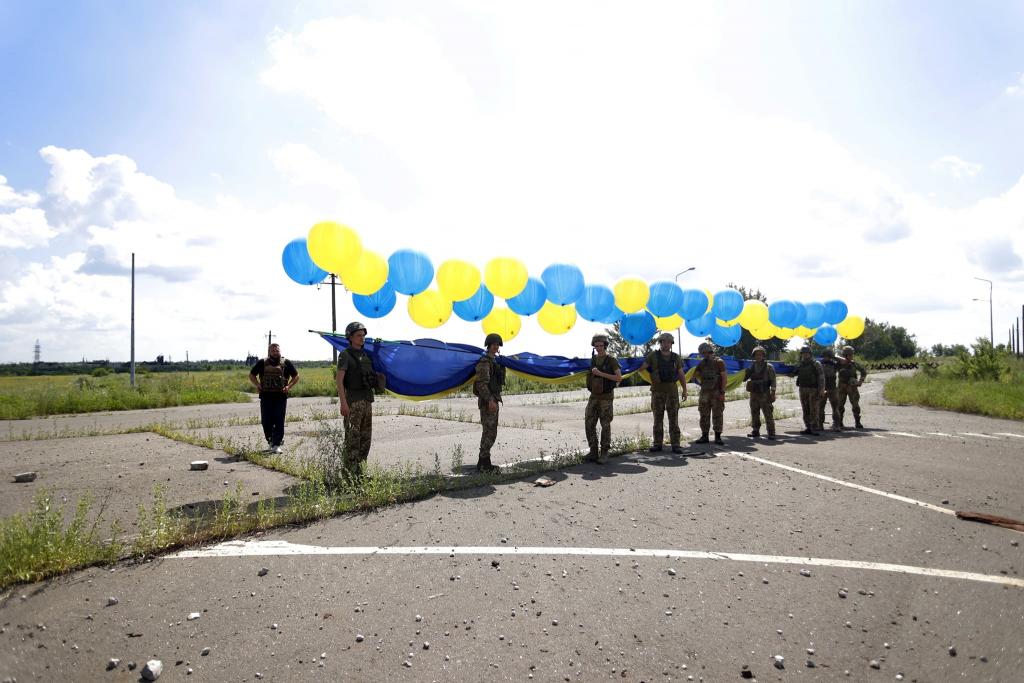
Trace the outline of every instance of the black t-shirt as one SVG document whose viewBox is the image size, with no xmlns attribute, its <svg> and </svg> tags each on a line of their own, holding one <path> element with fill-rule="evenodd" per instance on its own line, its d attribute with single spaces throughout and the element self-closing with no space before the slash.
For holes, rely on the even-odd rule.
<svg viewBox="0 0 1024 683">
<path fill-rule="evenodd" d="M 291 361 L 285 358 L 283 366 L 283 373 L 286 380 L 298 376 L 297 371 Z M 250 374 L 258 379 L 262 376 L 264 368 L 267 363 L 267 359 L 260 359 L 251 369 Z M 283 392 L 265 392 L 261 390 L 259 393 L 260 396 L 277 395 L 284 395 Z"/>
</svg>

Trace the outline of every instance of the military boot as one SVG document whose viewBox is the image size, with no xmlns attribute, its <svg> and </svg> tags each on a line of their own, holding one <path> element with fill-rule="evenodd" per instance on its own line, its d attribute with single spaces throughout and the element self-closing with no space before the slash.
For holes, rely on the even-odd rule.
<svg viewBox="0 0 1024 683">
<path fill-rule="evenodd" d="M 660 452 L 664 449 L 663 448 L 662 444 L 655 444 L 648 448 L 649 452 Z"/>
<path fill-rule="evenodd" d="M 769 440 L 776 440 L 776 436 L 774 432 L 769 432 L 766 438 Z"/>
<path fill-rule="evenodd" d="M 715 431 L 715 436 L 714 443 L 718 445 L 724 445 L 724 443 L 721 437 L 721 432 L 720 432 Z"/>
<path fill-rule="evenodd" d="M 855 416 L 855 428 L 859 429 L 863 429 L 863 426 L 859 417 L 858 415 L 856 418 Z"/>
<path fill-rule="evenodd" d="M 590 447 L 589 451 L 585 457 L 585 461 L 590 462 L 597 461 L 599 457 L 598 453 L 598 449 L 595 447 Z"/>
<path fill-rule="evenodd" d="M 489 455 L 486 456 L 480 455 L 476 468 L 477 472 L 490 473 L 500 471 L 500 467 L 492 464 Z"/>
<path fill-rule="evenodd" d="M 699 444 L 706 444 L 710 443 L 708 435 L 708 432 L 703 432 L 700 438 L 694 441 L 694 443 Z"/>
<path fill-rule="evenodd" d="M 607 464 L 609 459 L 608 450 L 606 449 L 602 449 L 599 454 L 597 458 L 597 464 Z"/>
<path fill-rule="evenodd" d="M 759 438 L 760 436 L 759 430 L 755 429 L 748 433 L 747 436 L 753 438 Z"/>
<path fill-rule="evenodd" d="M 673 445 L 671 448 L 671 452 L 674 454 L 681 454 L 684 452 L 681 446 L 677 445 Z"/>
</svg>

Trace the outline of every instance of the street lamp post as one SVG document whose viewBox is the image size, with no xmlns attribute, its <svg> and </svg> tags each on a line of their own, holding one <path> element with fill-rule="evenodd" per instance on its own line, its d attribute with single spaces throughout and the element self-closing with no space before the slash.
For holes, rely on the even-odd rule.
<svg viewBox="0 0 1024 683">
<path fill-rule="evenodd" d="M 974 279 L 986 282 L 989 284 L 990 288 L 989 297 L 988 299 L 990 311 L 990 342 L 994 348 L 994 337 L 993 314 L 992 301 L 993 285 L 992 281 L 984 278 L 974 277 Z"/>
<path fill-rule="evenodd" d="M 681 327 L 677 327 L 677 333 L 676 338 L 677 346 L 677 350 L 681 355 Z M 690 267 L 682 271 L 681 271 L 674 276 L 674 281 L 678 283 L 678 278 L 682 275 L 688 272 L 695 270 L 695 267 Z"/>
</svg>

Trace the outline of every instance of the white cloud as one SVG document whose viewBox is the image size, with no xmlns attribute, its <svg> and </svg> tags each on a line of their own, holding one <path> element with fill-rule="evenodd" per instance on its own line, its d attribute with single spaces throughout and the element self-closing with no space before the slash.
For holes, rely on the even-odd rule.
<svg viewBox="0 0 1024 683">
<path fill-rule="evenodd" d="M 957 179 L 972 178 L 978 175 L 982 169 L 982 165 L 966 161 L 954 155 L 945 155 L 932 163 L 931 167 L 933 171 L 947 174 Z"/>
<path fill-rule="evenodd" d="M 0 243 L 6 248 L 14 249 L 40 246 L 44 244 L 57 233 L 48 224 L 43 209 L 23 207 L 9 213 L 0 213 Z"/>
<path fill-rule="evenodd" d="M 1017 97 L 1024 96 L 1024 72 L 1019 77 L 1016 83 L 1006 86 L 1005 90 L 1005 94 L 1012 97 Z"/>
<path fill-rule="evenodd" d="M 271 151 L 270 156 L 275 168 L 294 185 L 319 187 L 331 189 L 341 197 L 351 199 L 359 194 L 359 184 L 357 179 L 340 164 L 332 162 L 307 146 L 302 144 L 289 143 Z"/>
<path fill-rule="evenodd" d="M 16 191 L 9 185 L 5 176 L 0 175 L 0 208 L 19 208 L 35 206 L 39 201 L 39 195 L 33 192 L 28 192 L 20 193 Z"/>
</svg>

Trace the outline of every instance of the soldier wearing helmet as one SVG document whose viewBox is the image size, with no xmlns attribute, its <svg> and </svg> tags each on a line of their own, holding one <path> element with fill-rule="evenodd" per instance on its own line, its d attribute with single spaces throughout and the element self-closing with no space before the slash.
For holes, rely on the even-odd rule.
<svg viewBox="0 0 1024 683">
<path fill-rule="evenodd" d="M 694 443 L 703 444 L 709 443 L 709 429 L 713 426 L 715 434 L 714 442 L 719 445 L 725 445 L 720 436 L 723 428 L 725 393 L 727 382 L 727 374 L 725 362 L 716 356 L 712 345 L 706 342 L 699 345 L 698 350 L 703 357 L 695 368 L 693 378 L 701 387 L 698 402 L 700 419 L 699 423 L 702 434 Z"/>
<path fill-rule="evenodd" d="M 592 337 L 591 344 L 593 348 L 590 371 L 586 378 L 586 385 L 590 393 L 585 412 L 585 432 L 589 447 L 588 460 L 604 464 L 608 460 L 611 438 L 611 424 L 614 414 L 613 410 L 614 388 L 622 378 L 619 361 L 607 351 L 609 341 L 607 335 L 597 334 Z M 597 422 L 601 424 L 600 441 L 597 432 Z"/>
<path fill-rule="evenodd" d="M 844 429 L 843 419 L 847 397 L 849 398 L 857 430 L 862 428 L 859 400 L 859 387 L 863 382 L 867 374 L 866 368 L 854 360 L 855 349 L 848 345 L 843 348 L 842 353 L 843 357 L 839 363 L 837 376 L 838 380 L 837 397 L 839 412 L 838 429 Z"/>
<path fill-rule="evenodd" d="M 660 348 L 649 353 L 639 369 L 649 373 L 651 385 L 651 403 L 654 416 L 653 435 L 653 443 L 649 452 L 662 452 L 664 437 L 664 415 L 668 415 L 670 442 L 672 453 L 679 454 L 683 452 L 681 445 L 681 432 L 678 421 L 680 402 L 677 382 L 682 388 L 682 398 L 686 400 L 687 394 L 685 374 L 681 357 L 670 349 L 675 341 L 671 333 L 664 332 L 658 338 Z"/>
<path fill-rule="evenodd" d="M 383 376 L 374 371 L 372 359 L 364 348 L 367 329 L 361 322 L 355 321 L 348 324 L 345 331 L 348 347 L 339 354 L 336 377 L 340 413 L 344 419 L 345 436 L 343 454 L 345 473 L 353 482 L 361 479 L 363 464 L 368 458 L 372 435 L 372 404 L 374 400 L 374 393 L 383 391 Z"/>
<path fill-rule="evenodd" d="M 825 420 L 825 409 L 826 403 L 830 406 L 832 418 L 832 431 L 839 431 L 840 413 L 838 403 L 837 380 L 838 364 L 832 347 L 827 347 L 822 353 L 821 363 L 823 370 L 825 385 L 825 396 L 819 403 L 819 414 L 818 423 L 823 429 Z"/>
<path fill-rule="evenodd" d="M 776 396 L 776 373 L 774 368 L 766 359 L 766 349 L 761 346 L 755 346 L 752 351 L 753 363 L 746 368 L 744 378 L 749 397 L 752 431 L 747 435 L 757 439 L 760 435 L 761 416 L 762 412 L 767 430 L 767 439 L 775 440 L 775 425 L 773 411 L 773 406 Z"/>
<path fill-rule="evenodd" d="M 805 344 L 800 350 L 800 362 L 793 371 L 796 376 L 796 383 L 799 388 L 799 393 L 805 429 L 801 433 L 807 435 L 818 435 L 820 427 L 818 422 L 819 414 L 819 402 L 825 395 L 825 385 L 824 374 L 821 363 L 813 358 L 811 348 Z"/>
<path fill-rule="evenodd" d="M 478 461 L 476 468 L 478 472 L 495 472 L 501 469 L 491 463 L 491 448 L 496 440 L 501 393 L 505 378 L 505 368 L 497 362 L 496 357 L 504 341 L 498 333 L 489 333 L 485 339 L 485 352 L 477 363 L 475 368 L 476 374 L 473 386 L 473 392 L 478 398 L 478 407 L 480 412 L 482 431 Z"/>
<path fill-rule="evenodd" d="M 268 452 L 282 453 L 287 401 L 289 391 L 298 381 L 299 377 L 297 371 L 291 362 L 281 356 L 279 344 L 273 343 L 268 346 L 268 356 L 258 361 L 250 371 L 249 380 L 259 391 L 261 422 L 268 445 Z"/>
</svg>

